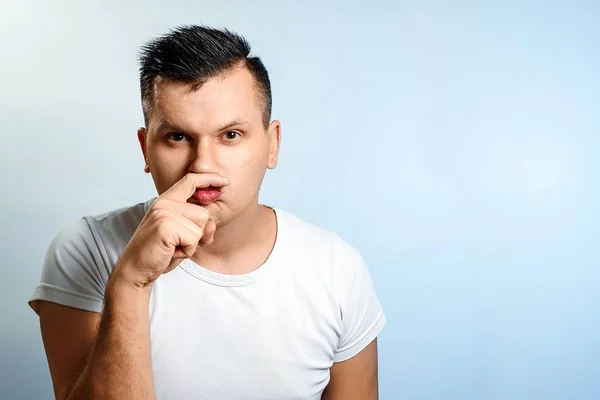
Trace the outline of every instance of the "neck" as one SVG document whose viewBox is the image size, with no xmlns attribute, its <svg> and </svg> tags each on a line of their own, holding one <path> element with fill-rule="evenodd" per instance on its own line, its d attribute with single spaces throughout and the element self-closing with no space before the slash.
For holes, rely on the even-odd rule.
<svg viewBox="0 0 600 400">
<path fill-rule="evenodd" d="M 192 258 L 193 261 L 219 258 L 224 259 L 231 257 L 247 248 L 261 236 L 257 234 L 261 229 L 267 212 L 273 212 L 262 205 L 253 202 L 247 207 L 231 221 L 224 225 L 218 226 L 214 235 L 213 241 L 210 245 L 203 247 L 199 247 L 196 253 Z"/>
</svg>

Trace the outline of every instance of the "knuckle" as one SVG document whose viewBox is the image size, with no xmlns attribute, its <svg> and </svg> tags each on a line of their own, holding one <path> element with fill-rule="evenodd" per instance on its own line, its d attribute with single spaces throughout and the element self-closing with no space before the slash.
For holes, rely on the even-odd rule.
<svg viewBox="0 0 600 400">
<path fill-rule="evenodd" d="M 159 234 L 164 235 L 170 233 L 172 230 L 172 225 L 173 225 L 172 221 L 166 218 L 160 218 L 162 219 L 157 220 L 157 230 Z"/>
<path fill-rule="evenodd" d="M 198 215 L 199 220 L 205 223 L 209 221 L 210 215 L 207 209 L 201 207 L 197 212 L 197 217 Z"/>
<path fill-rule="evenodd" d="M 162 208 L 155 208 L 157 209 L 153 209 L 151 212 L 152 217 L 156 220 L 159 221 L 167 219 L 168 213 L 168 212 L 166 209 Z"/>
<path fill-rule="evenodd" d="M 152 203 L 151 209 L 163 209 L 168 208 L 168 206 L 169 200 L 161 195 L 161 196 L 158 197 L 153 204 Z"/>
</svg>

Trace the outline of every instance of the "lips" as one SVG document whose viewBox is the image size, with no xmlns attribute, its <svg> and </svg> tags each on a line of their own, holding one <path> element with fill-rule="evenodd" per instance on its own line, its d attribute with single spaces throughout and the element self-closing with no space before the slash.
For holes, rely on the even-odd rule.
<svg viewBox="0 0 600 400">
<path fill-rule="evenodd" d="M 222 194 L 221 189 L 213 186 L 208 186 L 210 187 L 197 189 L 195 193 L 193 194 L 193 198 L 199 202 L 200 204 L 207 205 L 217 200 Z"/>
</svg>

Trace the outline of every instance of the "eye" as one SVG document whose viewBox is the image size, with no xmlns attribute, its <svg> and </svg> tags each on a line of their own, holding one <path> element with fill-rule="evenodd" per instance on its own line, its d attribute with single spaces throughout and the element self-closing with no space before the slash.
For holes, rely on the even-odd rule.
<svg viewBox="0 0 600 400">
<path fill-rule="evenodd" d="M 186 134 L 174 132 L 167 135 L 167 138 L 168 140 L 172 140 L 178 142 L 186 140 L 188 138 Z"/>
<path fill-rule="evenodd" d="M 224 134 L 225 139 L 229 140 L 229 141 L 237 139 L 238 136 L 240 136 L 240 133 L 236 131 L 229 131 Z"/>
</svg>

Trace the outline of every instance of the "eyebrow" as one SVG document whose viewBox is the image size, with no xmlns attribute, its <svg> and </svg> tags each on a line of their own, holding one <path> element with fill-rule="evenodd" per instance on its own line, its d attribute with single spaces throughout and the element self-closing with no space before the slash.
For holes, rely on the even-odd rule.
<svg viewBox="0 0 600 400">
<path fill-rule="evenodd" d="M 231 128 L 238 126 L 243 127 L 249 127 L 250 125 L 251 124 L 247 121 L 242 119 L 236 119 L 232 121 L 221 126 L 216 130 L 219 131 L 224 131 Z"/>
<path fill-rule="evenodd" d="M 220 132 L 239 126 L 240 127 L 250 127 L 250 123 L 243 119 L 238 118 L 231 121 L 223 125 L 218 127 L 215 131 Z M 162 120 L 158 125 L 156 129 L 157 132 L 166 130 L 179 132 L 184 133 L 187 129 L 183 129 L 175 124 L 168 121 Z"/>
</svg>

